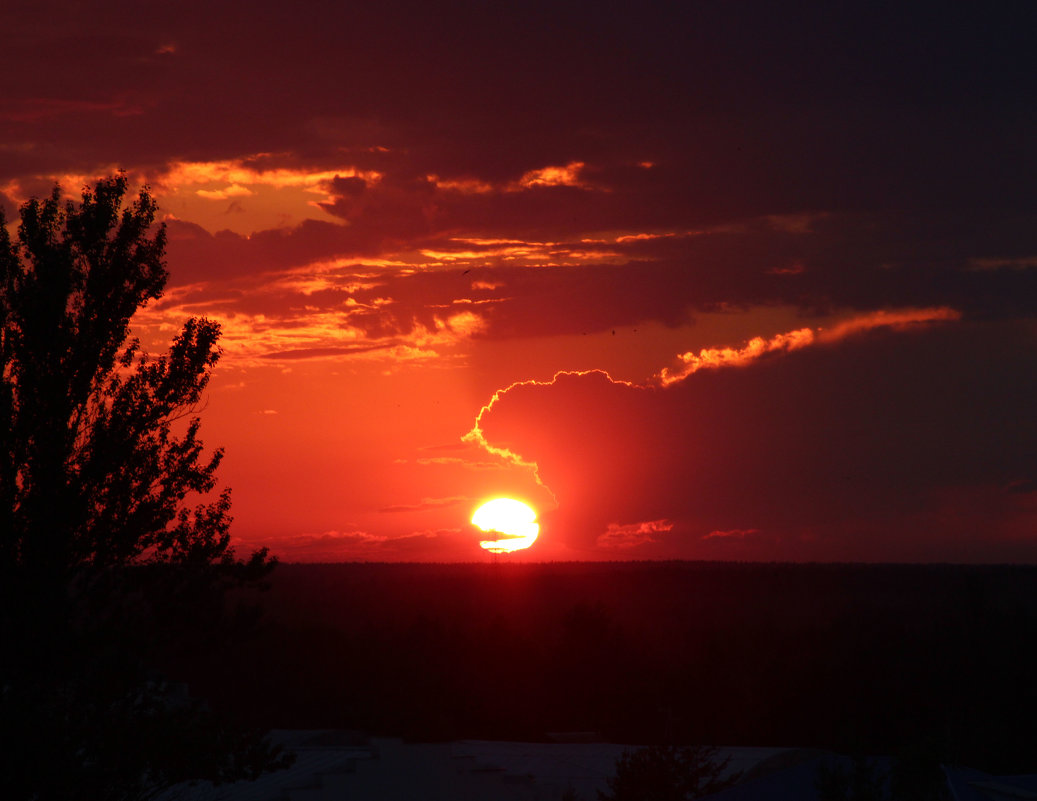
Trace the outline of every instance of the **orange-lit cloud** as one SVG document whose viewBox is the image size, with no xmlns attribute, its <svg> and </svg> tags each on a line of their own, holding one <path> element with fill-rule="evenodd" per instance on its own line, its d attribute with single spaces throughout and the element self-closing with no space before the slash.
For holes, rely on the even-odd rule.
<svg viewBox="0 0 1037 801">
<path fill-rule="evenodd" d="M 156 189 L 187 187 L 206 184 L 222 183 L 242 185 L 262 185 L 276 188 L 301 187 L 323 194 L 322 186 L 336 178 L 358 177 L 368 182 L 378 182 L 382 174 L 372 170 L 360 170 L 352 166 L 344 166 L 333 169 L 313 170 L 303 168 L 261 167 L 263 161 L 270 158 L 272 154 L 256 154 L 243 158 L 218 161 L 180 161 L 172 163 L 153 178 Z"/>
<path fill-rule="evenodd" d="M 751 363 L 765 354 L 777 351 L 792 351 L 813 343 L 816 336 L 811 329 L 804 328 L 774 336 L 768 339 L 757 336 L 741 347 L 705 348 L 696 353 L 688 351 L 678 356 L 683 366 L 676 370 L 665 368 L 659 373 L 659 381 L 664 386 L 681 381 L 701 369 L 728 366 L 741 366 Z"/>
<path fill-rule="evenodd" d="M 430 183 L 445 191 L 463 194 L 485 195 L 498 191 L 497 187 L 488 182 L 469 178 L 442 178 L 434 174 L 428 174 L 425 179 Z"/>
<path fill-rule="evenodd" d="M 391 364 L 448 358 L 464 343 L 485 330 L 486 324 L 483 316 L 469 308 L 445 309 L 429 315 L 427 320 L 410 319 L 404 328 L 387 330 L 384 334 L 373 334 L 355 322 L 357 317 L 391 304 L 391 299 L 375 299 L 369 304 L 351 302 L 349 297 L 330 308 L 302 305 L 295 308 L 277 308 L 277 315 L 235 310 L 236 296 L 225 301 L 209 298 L 197 303 L 191 301 L 195 289 L 188 286 L 171 289 L 161 303 L 142 310 L 133 319 L 134 330 L 150 347 L 157 348 L 173 334 L 187 317 L 198 314 L 217 317 L 221 321 L 224 362 L 241 367 L 258 364 L 265 360 L 317 359 L 348 356 L 359 359 L 373 359 Z M 252 293 L 255 300 L 270 292 L 275 306 L 281 290 L 275 281 Z"/>
<path fill-rule="evenodd" d="M 239 184 L 235 183 L 223 189 L 212 190 L 200 189 L 195 191 L 197 195 L 206 199 L 215 200 L 221 200 L 233 197 L 250 196 L 254 194 L 250 189 Z"/>
<path fill-rule="evenodd" d="M 664 368 L 658 375 L 659 382 L 665 386 L 681 381 L 701 369 L 729 366 L 744 366 L 770 353 L 792 351 L 817 343 L 834 343 L 846 337 L 878 328 L 902 328 L 913 325 L 960 319 L 960 312 L 947 308 L 929 308 L 923 309 L 882 310 L 850 318 L 828 329 L 816 329 L 804 328 L 776 335 L 770 338 L 756 337 L 739 347 L 704 348 L 697 353 L 691 351 L 680 354 L 678 358 L 683 364 L 677 369 Z"/>
<path fill-rule="evenodd" d="M 846 337 L 877 328 L 903 329 L 912 326 L 943 321 L 952 321 L 961 319 L 961 313 L 954 309 L 943 307 L 936 308 L 883 310 L 857 316 L 839 323 L 828 329 L 818 330 L 817 339 L 825 343 L 835 342 Z"/>
<path fill-rule="evenodd" d="M 679 235 L 671 231 L 666 233 L 648 233 L 626 234 L 615 237 L 615 242 L 619 243 L 623 243 L 641 241 L 647 241 L 655 239 L 675 237 Z"/>
<path fill-rule="evenodd" d="M 550 166 L 526 172 L 517 182 L 517 188 L 523 188 L 561 186 L 584 186 L 580 179 L 580 173 L 586 166 L 584 162 L 575 161 L 563 166 Z"/>
</svg>

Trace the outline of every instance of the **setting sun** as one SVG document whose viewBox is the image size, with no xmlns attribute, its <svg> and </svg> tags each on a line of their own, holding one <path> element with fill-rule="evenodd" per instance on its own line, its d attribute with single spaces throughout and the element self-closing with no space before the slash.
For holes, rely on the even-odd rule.
<svg viewBox="0 0 1037 801">
<path fill-rule="evenodd" d="M 485 503 L 476 510 L 471 519 L 471 523 L 483 531 L 499 535 L 498 539 L 480 541 L 480 546 L 493 553 L 505 553 L 530 547 L 537 538 L 540 528 L 536 522 L 536 511 L 526 504 L 509 498 L 498 498 Z"/>
</svg>

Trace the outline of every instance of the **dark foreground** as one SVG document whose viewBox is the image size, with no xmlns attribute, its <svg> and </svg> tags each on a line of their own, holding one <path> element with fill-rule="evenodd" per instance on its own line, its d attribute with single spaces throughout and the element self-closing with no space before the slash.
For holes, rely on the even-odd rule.
<svg viewBox="0 0 1037 801">
<path fill-rule="evenodd" d="M 213 643 L 203 652 L 171 655 L 167 671 L 190 684 L 191 691 L 263 728 L 350 728 L 420 740 L 469 738 L 539 740 L 549 732 L 594 731 L 613 742 L 812 746 L 846 752 L 922 755 L 997 772 L 1037 772 L 1037 567 L 886 566 L 678 563 L 515 565 L 281 565 L 273 575 L 260 632 L 244 642 Z"/>
</svg>

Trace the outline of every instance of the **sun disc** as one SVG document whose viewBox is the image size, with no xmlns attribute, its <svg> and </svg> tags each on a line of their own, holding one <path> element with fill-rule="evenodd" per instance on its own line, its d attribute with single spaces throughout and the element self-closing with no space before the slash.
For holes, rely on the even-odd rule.
<svg viewBox="0 0 1037 801">
<path fill-rule="evenodd" d="M 480 547 L 494 553 L 510 552 L 530 547 L 537 538 L 540 528 L 536 522 L 536 512 L 525 503 L 509 498 L 496 498 L 481 505 L 473 514 L 470 522 L 482 531 L 499 535 L 497 539 L 480 541 Z"/>
</svg>

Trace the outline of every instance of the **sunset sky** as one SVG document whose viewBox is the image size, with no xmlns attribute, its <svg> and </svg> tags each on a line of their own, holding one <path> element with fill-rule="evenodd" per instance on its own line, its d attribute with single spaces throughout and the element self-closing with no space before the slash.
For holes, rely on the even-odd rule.
<svg viewBox="0 0 1037 801">
<path fill-rule="evenodd" d="M 1022 3 L 519 3 L 143 3 L 6 3 L 0 28 L 0 204 L 11 221 L 22 201 L 59 183 L 70 193 L 118 168 L 152 189 L 167 225 L 170 281 L 164 296 L 135 318 L 135 329 L 157 352 L 191 314 L 221 321 L 224 351 L 202 412 L 204 441 L 227 450 L 220 481 L 233 488 L 235 545 L 243 552 L 264 545 L 284 560 L 488 561 L 470 517 L 481 501 L 500 496 L 522 499 L 538 509 L 539 540 L 506 560 L 635 559 L 1035 561 L 1037 555 L 1037 5 Z"/>
</svg>

